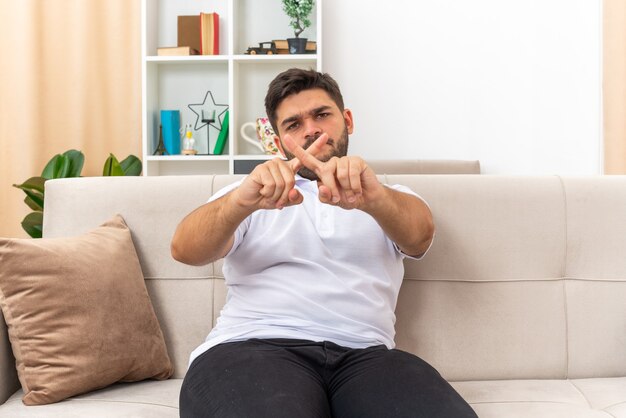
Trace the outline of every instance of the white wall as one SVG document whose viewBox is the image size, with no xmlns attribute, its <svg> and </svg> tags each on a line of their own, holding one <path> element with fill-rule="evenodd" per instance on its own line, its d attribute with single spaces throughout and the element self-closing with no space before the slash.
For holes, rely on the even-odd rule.
<svg viewBox="0 0 626 418">
<path fill-rule="evenodd" d="M 351 153 L 368 158 L 428 158 L 479 159 L 485 174 L 601 174 L 601 0 L 325 0 L 323 6 L 323 68 L 336 78 L 342 88 L 346 105 L 354 111 L 356 129 L 351 138 Z"/>
</svg>

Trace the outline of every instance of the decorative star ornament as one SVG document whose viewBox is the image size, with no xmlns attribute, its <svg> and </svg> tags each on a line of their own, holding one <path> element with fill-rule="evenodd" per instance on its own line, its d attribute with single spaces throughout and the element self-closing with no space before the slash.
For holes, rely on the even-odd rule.
<svg viewBox="0 0 626 418">
<path fill-rule="evenodd" d="M 208 124 L 219 131 L 221 131 L 223 118 L 225 113 L 228 109 L 228 105 L 224 104 L 217 104 L 210 90 L 208 90 L 202 103 L 194 104 L 189 104 L 188 107 L 197 117 L 195 122 L 194 129 L 198 131 Z M 210 96 L 211 101 L 207 103 L 207 98 Z"/>
</svg>

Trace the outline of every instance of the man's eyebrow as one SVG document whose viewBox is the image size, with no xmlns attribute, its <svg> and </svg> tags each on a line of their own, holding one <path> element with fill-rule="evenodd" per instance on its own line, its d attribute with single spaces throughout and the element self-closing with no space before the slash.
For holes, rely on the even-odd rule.
<svg viewBox="0 0 626 418">
<path fill-rule="evenodd" d="M 332 107 L 328 105 L 323 105 L 308 111 L 309 115 L 315 115 L 327 110 L 330 110 Z M 298 120 L 301 116 L 298 114 L 289 117 L 283 120 L 280 124 L 281 127 L 289 124 L 293 122 Z"/>
<path fill-rule="evenodd" d="M 331 109 L 331 106 L 327 105 L 323 105 L 319 107 L 311 110 L 309 113 L 310 115 L 314 115 L 324 111 L 327 110 Z"/>
<path fill-rule="evenodd" d="M 283 120 L 280 124 L 281 127 L 283 127 L 299 119 L 300 117 L 300 115 L 293 115 Z"/>
</svg>

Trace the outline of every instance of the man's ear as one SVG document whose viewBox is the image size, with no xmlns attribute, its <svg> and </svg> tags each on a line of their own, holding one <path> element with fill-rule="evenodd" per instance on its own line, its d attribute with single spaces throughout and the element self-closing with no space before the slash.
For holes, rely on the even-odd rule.
<svg viewBox="0 0 626 418">
<path fill-rule="evenodd" d="M 278 135 L 274 135 L 274 142 L 279 150 L 283 157 L 286 157 L 286 154 L 283 148 L 282 142 L 281 141 Z"/>
<path fill-rule="evenodd" d="M 354 129 L 354 122 L 352 113 L 350 109 L 345 108 L 343 112 L 343 115 L 346 126 L 348 133 L 348 134 L 352 134 Z"/>
</svg>

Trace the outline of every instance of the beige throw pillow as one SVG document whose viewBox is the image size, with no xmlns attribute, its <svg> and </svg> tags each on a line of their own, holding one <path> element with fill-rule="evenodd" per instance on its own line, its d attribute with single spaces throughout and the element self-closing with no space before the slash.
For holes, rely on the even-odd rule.
<svg viewBox="0 0 626 418">
<path fill-rule="evenodd" d="M 0 238 L 0 304 L 7 324 L 19 378 L 24 392 L 23 402 L 27 405 L 52 403 L 74 395 L 104 387 L 118 381 L 129 382 L 150 378 L 167 379 L 173 371 L 161 330 L 146 289 L 142 272 L 129 229 L 121 216 L 117 216 L 92 231 L 80 236 L 67 238 L 13 239 Z"/>
</svg>

